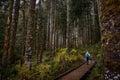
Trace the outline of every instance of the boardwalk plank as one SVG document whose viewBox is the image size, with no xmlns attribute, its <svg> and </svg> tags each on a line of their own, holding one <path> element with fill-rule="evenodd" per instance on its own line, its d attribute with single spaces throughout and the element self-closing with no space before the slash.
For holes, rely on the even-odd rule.
<svg viewBox="0 0 120 80">
<path fill-rule="evenodd" d="M 75 70 L 71 72 L 70 73 L 65 75 L 58 79 L 59 80 L 80 80 L 80 77 L 81 79 L 83 75 L 88 71 L 89 71 L 89 70 L 95 63 L 95 61 L 92 61 L 92 63 L 91 61 L 89 65 L 85 64 L 84 64 Z"/>
</svg>

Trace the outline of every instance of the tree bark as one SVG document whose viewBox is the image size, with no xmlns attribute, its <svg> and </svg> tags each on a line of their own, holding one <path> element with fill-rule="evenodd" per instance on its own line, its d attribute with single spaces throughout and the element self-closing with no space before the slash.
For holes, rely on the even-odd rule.
<svg viewBox="0 0 120 80">
<path fill-rule="evenodd" d="M 50 39 L 49 35 L 50 37 L 50 26 L 49 28 L 50 22 L 49 18 L 49 14 L 48 12 L 47 19 L 47 35 L 46 46 L 46 50 L 50 50 L 50 44 L 49 43 Z"/>
<path fill-rule="evenodd" d="M 104 53 L 104 62 L 105 68 L 109 69 L 111 73 L 118 72 L 120 75 L 120 68 L 119 70 L 120 64 L 120 13 L 119 15 L 120 9 L 120 1 L 116 0 L 100 0 L 100 14 L 101 30 L 101 34 L 102 46 Z M 104 80 L 109 80 L 110 78 L 106 79 Z M 107 74 L 106 72 L 105 70 L 105 74 Z M 115 76 L 117 75 L 113 76 L 113 79 Z"/>
<path fill-rule="evenodd" d="M 13 57 L 14 55 L 14 53 L 15 41 L 17 29 L 18 20 L 19 14 L 20 0 L 16 0 L 15 3 L 15 5 L 14 10 L 15 8 L 13 19 L 12 31 L 11 35 L 10 46 L 10 50 L 9 54 L 8 59 L 9 64 L 11 64 L 15 62 L 15 58 Z"/>
<path fill-rule="evenodd" d="M 4 46 L 3 56 L 2 61 L 3 64 L 7 62 L 8 52 L 9 45 L 10 37 L 10 30 L 12 19 L 12 13 L 14 0 L 9 0 L 9 4 L 8 13 L 7 24 L 5 29 L 5 33 Z"/>
<path fill-rule="evenodd" d="M 69 32 L 70 28 L 69 30 L 70 24 L 69 26 L 70 22 L 69 24 L 70 19 L 69 15 L 70 17 L 70 11 L 69 13 L 70 9 L 70 5 L 69 7 L 70 3 L 70 0 L 67 0 L 66 5 L 67 3 L 67 26 L 66 30 L 67 28 L 66 35 L 66 48 L 69 48 Z"/>
<path fill-rule="evenodd" d="M 57 23 L 56 20 L 57 22 L 56 16 L 57 18 L 56 14 L 57 16 L 56 5 L 56 0 L 54 0 L 54 26 L 53 24 L 54 28 L 53 33 L 54 34 L 53 39 L 53 55 L 55 55 L 56 43 L 56 26 L 57 28 L 56 23 Z"/>
<path fill-rule="evenodd" d="M 35 12 L 35 4 L 36 0 L 30 0 L 30 4 L 29 13 L 29 18 L 28 22 L 27 31 L 26 44 L 26 51 L 25 56 L 26 54 L 26 60 L 25 58 L 26 61 L 24 62 L 29 64 L 29 70 L 31 70 L 32 63 L 31 65 L 33 51 L 33 46 L 32 48 L 33 42 L 33 35 L 34 31 L 33 33 L 34 24 Z"/>
<path fill-rule="evenodd" d="M 53 0 L 51 0 L 50 5 L 51 6 L 50 9 L 50 49 L 51 55 L 53 55 L 53 51 L 52 53 L 53 47 L 53 28 L 54 30 L 53 21 Z"/>
<path fill-rule="evenodd" d="M 36 36 L 36 53 L 37 61 L 37 65 L 39 63 L 39 59 L 40 47 L 40 40 L 39 36 L 40 38 L 39 32 L 40 34 L 40 21 L 39 14 L 38 15 L 37 23 Z M 37 12 L 39 13 L 39 11 Z"/>
<path fill-rule="evenodd" d="M 23 28 L 22 26 L 21 39 L 22 39 L 21 44 L 21 57 L 20 64 L 22 67 L 23 61 L 23 57 L 25 53 L 25 46 L 26 34 L 26 27 L 25 22 L 26 24 L 25 15 L 25 0 L 23 0 L 23 4 L 22 13 L 22 24 Z"/>
</svg>

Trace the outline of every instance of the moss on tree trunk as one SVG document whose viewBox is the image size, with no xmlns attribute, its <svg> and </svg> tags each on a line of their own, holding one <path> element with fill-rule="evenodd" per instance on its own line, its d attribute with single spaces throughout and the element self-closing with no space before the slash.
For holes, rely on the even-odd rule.
<svg viewBox="0 0 120 80">
<path fill-rule="evenodd" d="M 120 73 L 119 66 L 120 68 L 120 13 L 119 15 L 120 11 L 120 1 L 118 0 L 100 0 L 100 12 L 101 28 L 101 33 L 102 47 L 104 51 L 104 63 L 105 67 L 106 67 L 112 71 L 116 71 Z"/>
</svg>

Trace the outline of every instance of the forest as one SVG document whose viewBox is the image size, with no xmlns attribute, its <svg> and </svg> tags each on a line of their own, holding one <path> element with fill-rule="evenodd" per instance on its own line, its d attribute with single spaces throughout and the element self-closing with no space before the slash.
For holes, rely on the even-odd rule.
<svg viewBox="0 0 120 80">
<path fill-rule="evenodd" d="M 88 51 L 90 54 L 91 59 L 95 61 L 95 65 L 93 67 L 89 72 L 90 72 L 84 80 L 120 80 L 120 68 L 119 70 L 120 64 L 120 0 L 0 0 L 0 58 L 0 80 L 55 80 L 56 77 L 68 71 L 73 69 L 86 63 L 85 57 L 85 53 Z M 63 79 L 58 79 L 61 80 Z M 84 79 L 79 79 L 82 80 Z"/>
</svg>

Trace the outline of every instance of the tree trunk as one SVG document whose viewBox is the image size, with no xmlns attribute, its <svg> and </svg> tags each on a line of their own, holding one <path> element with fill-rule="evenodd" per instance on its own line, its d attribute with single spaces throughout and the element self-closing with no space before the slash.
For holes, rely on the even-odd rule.
<svg viewBox="0 0 120 80">
<path fill-rule="evenodd" d="M 17 29 L 18 20 L 19 14 L 20 0 L 17 0 L 15 1 L 15 5 L 14 10 L 15 8 L 13 19 L 13 24 L 11 29 L 12 29 L 11 37 L 10 46 L 10 50 L 9 54 L 8 59 L 9 64 L 11 64 L 15 62 L 15 60 L 13 56 L 14 56 L 14 53 L 15 41 Z"/>
<path fill-rule="evenodd" d="M 109 75 L 108 74 L 106 69 L 109 69 L 111 73 L 109 77 L 108 78 L 105 76 L 105 80 L 109 80 L 111 76 L 112 76 L 112 78 L 116 77 L 116 76 L 115 72 L 118 72 L 120 75 L 120 68 L 119 70 L 120 66 L 120 13 L 119 15 L 120 9 L 120 1 L 116 0 L 100 0 L 100 5 L 101 3 L 100 7 L 101 7 L 100 11 L 101 15 L 100 13 L 101 30 L 101 34 L 102 38 L 101 37 L 102 43 L 102 47 L 104 51 L 104 59 L 105 71 L 105 75 Z M 114 76 L 111 75 L 115 74 Z"/>
<path fill-rule="evenodd" d="M 26 34 L 26 27 L 25 22 L 26 24 L 25 17 L 25 0 L 23 0 L 23 4 L 22 15 L 22 24 L 23 28 L 22 26 L 21 39 L 22 39 L 21 44 L 21 57 L 20 64 L 22 67 L 23 61 L 23 57 L 25 53 L 25 46 Z"/>
<path fill-rule="evenodd" d="M 54 2 L 54 23 L 53 28 L 54 26 L 53 32 L 54 36 L 53 37 L 53 55 L 55 55 L 56 43 L 56 20 L 57 22 L 56 15 L 57 15 L 56 11 L 57 13 L 56 8 L 56 0 Z"/>
<path fill-rule="evenodd" d="M 49 44 L 50 36 L 49 38 L 50 34 L 50 26 L 49 28 L 50 22 L 49 17 L 50 15 L 48 13 L 47 18 L 48 18 L 47 21 L 47 38 L 46 42 L 47 40 L 46 45 L 46 50 L 50 50 L 50 45 Z"/>
<path fill-rule="evenodd" d="M 52 46 L 53 34 L 53 0 L 50 0 L 50 34 L 49 32 L 50 36 L 50 40 L 49 38 L 50 42 L 49 40 L 50 49 L 50 53 L 52 54 Z"/>
<path fill-rule="evenodd" d="M 38 4 L 39 9 L 38 8 L 36 13 L 37 13 L 36 16 L 37 16 L 37 28 L 36 28 L 36 43 L 35 43 L 36 44 L 36 56 L 37 58 L 36 58 L 36 62 L 37 64 L 40 63 L 40 54 L 42 53 L 40 51 L 41 51 L 41 45 L 42 45 L 42 41 L 41 41 L 42 35 L 40 36 L 40 32 L 41 32 L 41 34 L 42 34 L 42 30 L 41 31 L 42 28 L 40 23 L 41 21 L 40 15 L 42 14 L 40 13 L 42 11 L 42 8 L 41 8 L 41 1 Z M 45 33 L 45 31 L 44 32 Z M 41 37 L 41 38 L 40 37 Z"/>
<path fill-rule="evenodd" d="M 70 9 L 70 5 L 69 7 L 70 1 L 71 0 L 67 0 L 67 4 L 66 2 L 67 6 L 67 26 L 66 31 L 67 29 L 66 34 L 66 48 L 69 48 L 69 31 L 70 29 L 69 30 L 70 24 L 69 26 L 70 16 L 69 18 L 70 11 L 69 13 Z"/>
<path fill-rule="evenodd" d="M 93 23 L 93 44 L 97 43 L 99 41 L 100 37 L 100 30 L 99 23 L 98 19 L 99 21 L 98 14 L 97 2 L 95 0 L 93 1 L 92 2 L 92 9 Z"/>
<path fill-rule="evenodd" d="M 7 69 L 9 65 L 8 64 L 8 60 L 7 62 L 8 58 L 8 51 L 9 47 L 10 35 L 10 31 L 12 20 L 12 12 L 13 8 L 14 0 L 9 0 L 8 15 L 7 13 L 8 17 L 7 15 L 7 21 L 5 29 L 5 36 L 3 49 L 2 62 L 2 68 L 0 68 L 4 70 L 0 72 L 0 79 L 7 79 L 7 78 L 6 70 L 7 72 L 6 68 Z"/>
<path fill-rule="evenodd" d="M 30 0 L 30 4 L 29 13 L 29 18 L 28 22 L 27 31 L 26 44 L 26 54 L 25 52 L 26 56 L 26 57 L 25 61 L 26 59 L 25 64 L 28 63 L 29 67 L 29 70 L 31 70 L 32 63 L 31 65 L 33 51 L 33 46 L 32 48 L 33 42 L 33 35 L 34 31 L 33 33 L 34 24 L 35 12 L 35 4 L 36 0 Z"/>
<path fill-rule="evenodd" d="M 39 45 L 40 41 L 40 37 L 39 39 L 40 35 L 39 36 L 40 31 L 40 21 L 39 14 L 38 15 L 37 23 L 36 36 L 36 54 L 37 60 L 36 60 L 38 65 L 39 61 L 39 57 L 40 49 L 40 43 Z M 39 13 L 39 11 L 37 12 Z"/>
<path fill-rule="evenodd" d="M 9 5 L 8 14 L 7 23 L 5 31 L 5 35 L 4 46 L 3 56 L 2 61 L 3 64 L 7 62 L 8 52 L 9 45 L 10 35 L 10 30 L 12 19 L 12 13 L 14 0 L 9 0 Z"/>
</svg>

